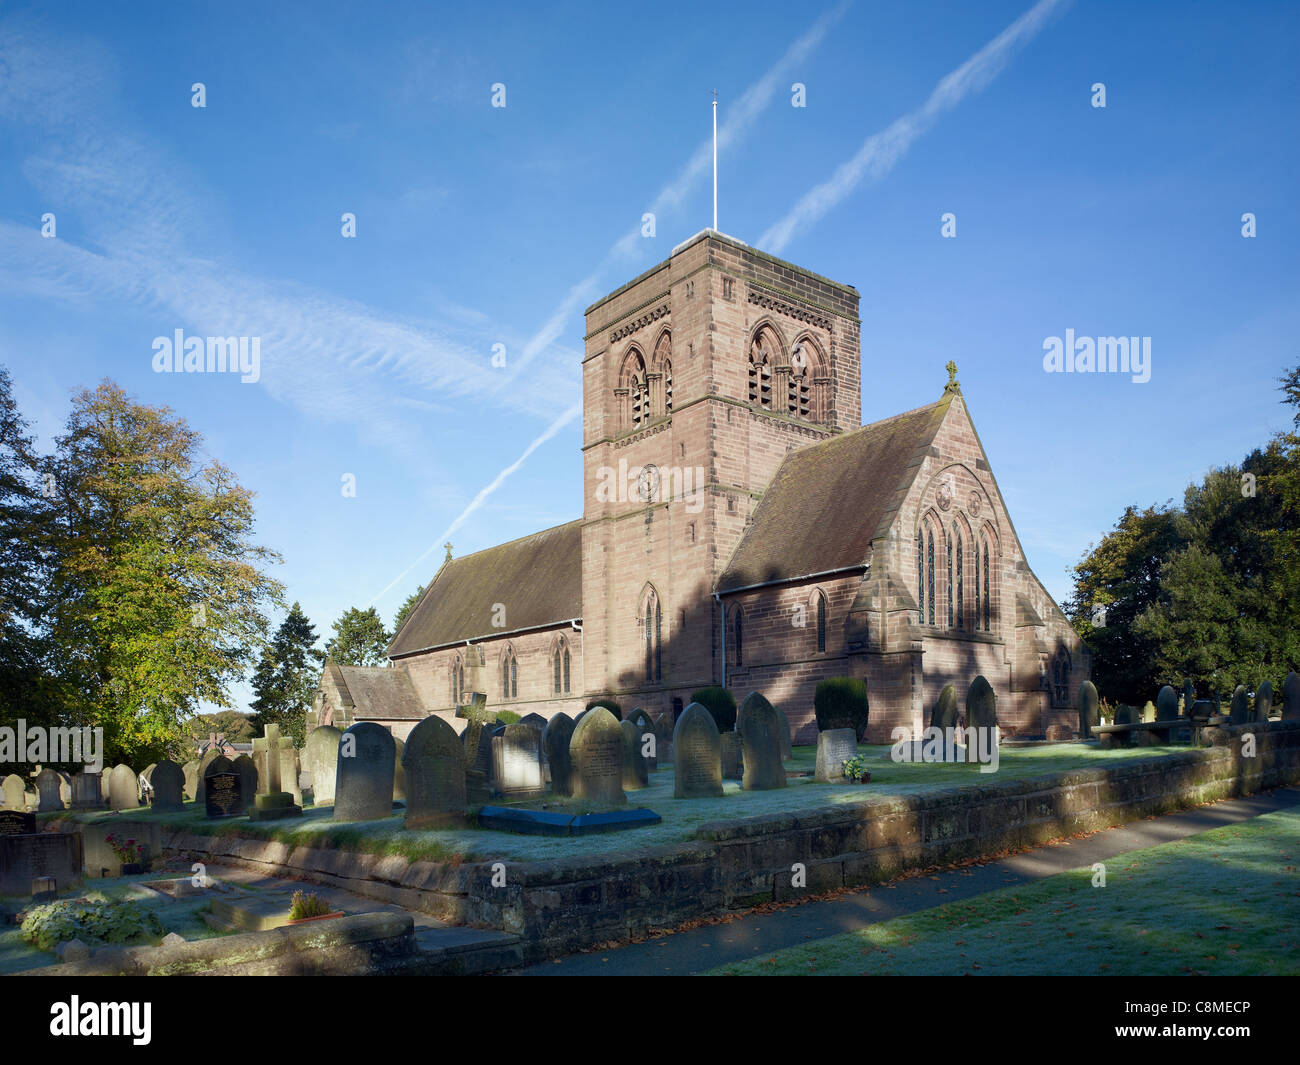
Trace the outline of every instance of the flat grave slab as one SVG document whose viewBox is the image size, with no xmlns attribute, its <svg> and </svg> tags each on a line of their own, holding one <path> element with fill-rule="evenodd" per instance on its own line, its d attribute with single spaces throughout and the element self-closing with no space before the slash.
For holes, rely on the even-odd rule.
<svg viewBox="0 0 1300 1065">
<path fill-rule="evenodd" d="M 637 828 L 661 823 L 662 818 L 652 810 L 641 808 L 583 815 L 485 806 L 478 812 L 479 827 L 522 834 L 557 836 L 575 836 Z"/>
</svg>

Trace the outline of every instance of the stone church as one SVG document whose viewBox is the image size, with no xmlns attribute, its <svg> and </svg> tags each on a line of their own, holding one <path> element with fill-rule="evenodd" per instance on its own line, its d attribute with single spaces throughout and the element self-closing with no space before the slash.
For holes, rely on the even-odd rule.
<svg viewBox="0 0 1300 1065">
<path fill-rule="evenodd" d="M 723 683 L 740 698 L 757 689 L 785 711 L 800 743 L 815 739 L 814 688 L 823 677 L 865 678 L 871 707 L 868 741 L 886 743 L 894 726 L 923 727 L 944 684 L 954 682 L 961 702 L 976 673 L 994 685 L 1003 734 L 1042 735 L 1050 724 L 1073 725 L 1076 692 L 1090 671 L 1086 649 L 1028 565 L 952 367 L 934 403 L 864 426 L 860 422 L 861 357 L 858 292 L 708 229 L 675 248 L 669 258 L 587 308 L 583 374 L 584 514 L 577 520 L 462 557 L 446 559 L 389 647 L 390 669 L 327 668 L 311 718 L 321 724 L 376 719 L 402 738 L 419 718 L 433 712 L 450 719 L 472 691 L 484 691 L 491 706 L 524 714 L 575 713 L 601 695 L 652 713 L 679 712 L 698 687 Z"/>
</svg>

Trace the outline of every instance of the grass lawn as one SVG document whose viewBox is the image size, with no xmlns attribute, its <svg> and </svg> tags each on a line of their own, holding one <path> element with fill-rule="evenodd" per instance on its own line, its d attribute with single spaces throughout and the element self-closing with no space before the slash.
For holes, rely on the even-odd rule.
<svg viewBox="0 0 1300 1065">
<path fill-rule="evenodd" d="M 693 839 L 699 826 L 709 822 L 865 802 L 886 796 L 918 793 L 935 788 L 985 784 L 1107 766 L 1131 759 L 1158 757 L 1188 748 L 1183 747 L 1101 750 L 1094 745 L 1056 744 L 1022 748 L 1003 748 L 997 773 L 980 774 L 978 764 L 896 764 L 889 759 L 889 745 L 858 746 L 868 759 L 873 781 L 866 785 L 822 784 L 808 776 L 792 778 L 787 789 L 746 793 L 736 781 L 724 781 L 724 796 L 710 799 L 674 799 L 671 767 L 651 773 L 649 788 L 628 792 L 628 807 L 648 807 L 663 817 L 662 824 L 628 831 L 573 838 L 534 837 L 474 828 L 406 831 L 399 814 L 380 821 L 337 824 L 330 820 L 331 807 L 305 809 L 302 819 L 254 823 L 242 818 L 224 822 L 206 820 L 193 802 L 182 813 L 154 814 L 145 808 L 120 815 L 109 812 L 53 814 L 83 821 L 122 819 L 152 821 L 205 833 L 271 839 L 289 844 L 401 855 L 411 860 L 549 860 L 562 857 L 599 857 Z M 815 764 L 815 747 L 796 747 L 788 770 L 812 772 Z M 572 803 L 547 799 L 499 804 L 530 808 L 568 809 Z"/>
<path fill-rule="evenodd" d="M 1158 846 L 1117 855 L 1106 862 L 1106 887 L 1092 887 L 1092 870 L 1070 871 L 1023 887 L 1009 888 L 778 952 L 768 957 L 719 967 L 707 975 L 1298 975 L 1300 964 L 1300 812 L 1282 811 Z"/>
</svg>

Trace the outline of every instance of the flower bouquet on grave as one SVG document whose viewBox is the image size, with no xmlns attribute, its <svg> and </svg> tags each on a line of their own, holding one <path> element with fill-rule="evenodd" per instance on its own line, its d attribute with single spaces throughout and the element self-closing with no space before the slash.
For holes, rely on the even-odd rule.
<svg viewBox="0 0 1300 1065">
<path fill-rule="evenodd" d="M 842 776 L 853 782 L 860 783 L 869 783 L 872 777 L 866 766 L 866 759 L 864 755 L 857 755 L 852 758 L 843 761 Z"/>
<path fill-rule="evenodd" d="M 331 911 L 326 903 L 315 893 L 308 893 L 298 889 L 292 896 L 288 924 L 293 925 L 344 916 L 344 910 Z"/>
<path fill-rule="evenodd" d="M 110 832 L 106 837 L 106 841 L 120 865 L 120 875 L 133 875 L 146 872 L 149 864 L 145 856 L 145 845 L 132 838 L 124 838 Z"/>
</svg>

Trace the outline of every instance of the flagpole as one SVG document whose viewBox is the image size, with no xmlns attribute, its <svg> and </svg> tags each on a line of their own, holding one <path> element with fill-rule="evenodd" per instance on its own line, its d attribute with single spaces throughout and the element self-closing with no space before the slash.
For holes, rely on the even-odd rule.
<svg viewBox="0 0 1300 1065">
<path fill-rule="evenodd" d="M 713 94 L 713 220 L 713 229 L 716 233 L 718 229 L 717 206 L 717 93 L 714 89 Z"/>
</svg>

